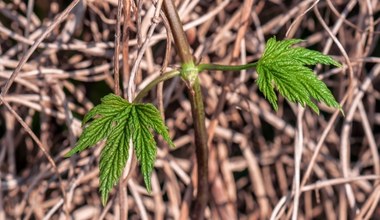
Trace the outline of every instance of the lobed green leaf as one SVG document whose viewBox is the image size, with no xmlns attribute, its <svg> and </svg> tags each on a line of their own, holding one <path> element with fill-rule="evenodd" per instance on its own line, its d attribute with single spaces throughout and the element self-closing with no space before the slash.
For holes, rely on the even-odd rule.
<svg viewBox="0 0 380 220">
<path fill-rule="evenodd" d="M 330 91 L 324 83 L 318 79 L 311 69 L 304 65 L 314 65 L 319 63 L 329 65 L 339 66 L 341 65 L 330 57 L 319 52 L 299 47 L 297 48 L 291 47 L 295 44 L 300 42 L 302 40 L 296 39 L 277 41 L 275 37 L 274 37 L 269 39 L 262 57 L 258 62 L 257 67 L 258 76 L 257 83 L 260 90 L 272 105 L 275 110 L 278 109 L 276 92 L 274 91 L 275 87 L 288 101 L 300 103 L 303 106 L 307 105 L 319 114 L 319 110 L 316 104 L 312 102 L 311 98 L 315 99 L 316 101 L 323 102 L 330 107 L 341 108 Z"/>
<path fill-rule="evenodd" d="M 100 191 L 103 204 L 107 203 L 108 195 L 112 188 L 117 182 L 121 175 L 128 159 L 129 141 L 132 140 L 137 158 L 141 165 L 141 169 L 148 192 L 151 192 L 151 174 L 153 170 L 157 151 L 155 141 L 151 129 L 159 133 L 170 146 L 174 146 L 169 136 L 167 127 L 165 126 L 160 114 L 156 107 L 150 104 L 133 104 L 113 94 L 109 94 L 101 99 L 101 103 L 90 110 L 83 120 L 84 126 L 87 122 L 89 124 L 84 130 L 75 147 L 65 155 L 70 156 L 78 152 L 80 152 L 102 140 L 106 139 L 106 143 L 101 153 L 99 168 L 100 170 Z"/>
</svg>

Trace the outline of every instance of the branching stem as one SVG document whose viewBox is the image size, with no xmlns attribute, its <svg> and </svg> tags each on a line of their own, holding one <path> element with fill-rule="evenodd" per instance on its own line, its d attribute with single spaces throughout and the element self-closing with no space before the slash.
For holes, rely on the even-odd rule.
<svg viewBox="0 0 380 220">
<path fill-rule="evenodd" d="M 203 100 L 198 74 L 199 72 L 195 65 L 193 57 L 190 51 L 190 46 L 188 42 L 187 37 L 184 31 L 183 26 L 176 9 L 173 0 L 164 0 L 163 4 L 164 8 L 164 12 L 168 20 L 177 50 L 181 59 L 181 77 L 185 82 L 187 84 L 190 98 L 195 134 L 195 140 L 198 174 L 198 186 L 196 202 L 193 208 L 191 219 L 204 219 L 204 211 L 207 205 L 208 199 L 208 158 L 207 135 L 205 124 L 205 116 Z"/>
</svg>

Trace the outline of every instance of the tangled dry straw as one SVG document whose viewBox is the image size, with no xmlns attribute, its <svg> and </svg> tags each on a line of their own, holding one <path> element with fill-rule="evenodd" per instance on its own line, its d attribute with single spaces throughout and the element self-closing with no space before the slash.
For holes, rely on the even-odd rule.
<svg viewBox="0 0 380 220">
<path fill-rule="evenodd" d="M 296 210 L 299 219 L 380 219 L 380 162 L 379 158 L 380 130 L 380 43 L 380 3 L 376 0 L 295 0 L 289 1 L 243 0 L 182 0 L 176 1 L 196 59 L 224 64 L 240 64 L 256 60 L 263 51 L 266 39 L 272 36 L 305 39 L 302 45 L 332 55 L 343 64 L 342 68 L 315 67 L 315 71 L 332 90 L 337 100 L 342 101 L 346 116 L 321 104 L 322 113 L 318 116 L 308 109 L 304 110 L 280 97 L 279 112 L 274 112 L 254 83 L 257 74 L 253 71 L 202 73 L 201 77 L 205 99 L 210 154 L 209 165 L 210 200 L 205 214 L 208 219 L 289 219 Z M 137 168 L 120 187 L 115 187 L 107 207 L 101 205 L 98 189 L 98 163 L 101 148 L 95 147 L 69 159 L 62 157 L 74 145 L 81 132 L 81 117 L 114 88 L 114 69 L 120 67 L 122 92 L 134 85 L 139 90 L 163 70 L 178 65 L 175 50 L 167 46 L 172 36 L 166 34 L 166 19 L 152 20 L 157 1 L 141 0 L 132 1 L 129 17 L 118 14 L 118 0 L 48 1 L 0 1 L 0 82 L 2 87 L 0 114 L 0 219 L 59 219 L 70 216 L 74 219 L 118 219 L 121 215 L 133 219 L 187 219 L 194 194 L 195 163 L 190 106 L 184 91 L 185 85 L 178 79 L 170 80 L 153 91 L 144 101 L 155 103 L 161 110 L 177 148 L 171 149 L 159 140 L 158 158 L 152 179 L 153 193 L 147 194 Z M 115 51 L 115 36 L 120 38 L 119 62 L 113 63 Z M 128 84 L 130 74 L 137 74 L 133 85 Z M 147 44 L 140 58 L 137 57 L 146 39 Z M 125 34 L 126 23 L 129 28 L 129 40 Z M 121 24 L 120 33 L 116 32 L 116 24 Z M 142 61 L 135 67 L 136 60 Z"/>
</svg>

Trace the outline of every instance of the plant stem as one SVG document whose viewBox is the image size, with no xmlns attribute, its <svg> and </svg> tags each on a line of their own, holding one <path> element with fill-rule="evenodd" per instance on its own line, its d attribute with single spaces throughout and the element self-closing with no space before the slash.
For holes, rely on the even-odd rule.
<svg viewBox="0 0 380 220">
<path fill-rule="evenodd" d="M 207 131 L 205 125 L 205 117 L 203 99 L 201 91 L 201 87 L 199 82 L 199 78 L 197 77 L 192 85 L 190 92 L 190 98 L 194 128 L 194 132 L 196 151 L 198 178 L 197 196 L 196 203 L 193 209 L 191 219 L 204 219 L 204 211 L 207 205 L 208 199 L 208 162 Z"/>
<path fill-rule="evenodd" d="M 180 74 L 179 70 L 171 70 L 173 71 L 166 72 L 158 77 L 156 78 L 152 81 L 140 91 L 133 101 L 135 103 L 137 103 L 141 101 L 143 97 L 145 97 L 150 90 L 159 83 L 165 81 L 174 77 L 180 75 Z"/>
<path fill-rule="evenodd" d="M 182 62 L 182 64 L 187 64 L 194 63 L 193 58 L 193 57 L 190 51 L 190 47 L 188 42 L 187 37 L 183 29 L 183 26 L 176 9 L 173 0 L 164 0 L 163 4 L 164 8 L 164 12 L 168 19 L 169 23 L 176 47 Z"/>
<path fill-rule="evenodd" d="M 173 0 L 164 0 L 163 4 L 164 8 L 164 12 L 168 20 L 177 50 L 181 59 L 181 78 L 184 80 L 188 87 L 192 111 L 195 134 L 195 148 L 197 161 L 198 179 L 197 197 L 191 216 L 192 219 L 204 219 L 204 211 L 207 205 L 208 199 L 208 158 L 207 135 L 205 124 L 205 116 L 203 100 L 198 74 L 199 72 L 195 65 L 193 57 L 190 51 L 190 46 L 189 44 L 177 11 L 173 2 Z"/>
<path fill-rule="evenodd" d="M 239 71 L 249 69 L 256 67 L 258 63 L 256 62 L 252 63 L 250 63 L 242 65 L 229 65 L 211 64 L 199 64 L 197 67 L 199 72 L 201 72 L 205 70 L 212 70 L 231 71 Z"/>
</svg>

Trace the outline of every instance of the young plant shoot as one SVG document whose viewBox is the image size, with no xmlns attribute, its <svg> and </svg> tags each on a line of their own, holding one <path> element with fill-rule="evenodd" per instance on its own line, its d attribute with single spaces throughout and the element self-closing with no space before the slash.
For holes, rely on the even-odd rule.
<svg viewBox="0 0 380 220">
<path fill-rule="evenodd" d="M 109 193 L 114 185 L 118 182 L 128 159 L 128 150 L 132 141 L 135 153 L 141 167 L 141 172 L 148 192 L 151 192 L 151 175 L 156 157 L 156 144 L 152 131 L 158 132 L 170 146 L 174 146 L 168 134 L 168 130 L 163 121 L 157 108 L 151 104 L 131 103 L 113 94 L 109 94 L 102 98 L 101 103 L 86 114 L 83 120 L 84 130 L 74 148 L 66 154 L 67 158 L 92 146 L 103 140 L 107 140 L 101 153 L 100 164 L 100 190 L 103 204 L 106 204 Z M 256 68 L 258 75 L 257 83 L 260 90 L 276 110 L 278 109 L 277 100 L 275 89 L 290 102 L 299 103 L 303 106 L 308 105 L 314 112 L 319 113 L 318 107 L 311 99 L 322 102 L 331 107 L 342 109 L 325 84 L 317 78 L 311 69 L 306 66 L 320 64 L 339 66 L 341 65 L 331 58 L 316 51 L 293 46 L 302 40 L 293 39 L 278 41 L 273 37 L 268 40 L 263 55 L 257 62 L 238 66 L 228 66 L 213 64 L 200 64 L 196 67 L 197 71 L 210 70 L 237 70 Z M 179 71 L 173 71 L 153 81 L 140 93 L 145 95 L 151 89 L 160 82 L 179 75 L 186 76 L 182 71 L 188 71 L 185 66 Z M 137 95 L 138 101 L 143 97 Z"/>
</svg>

